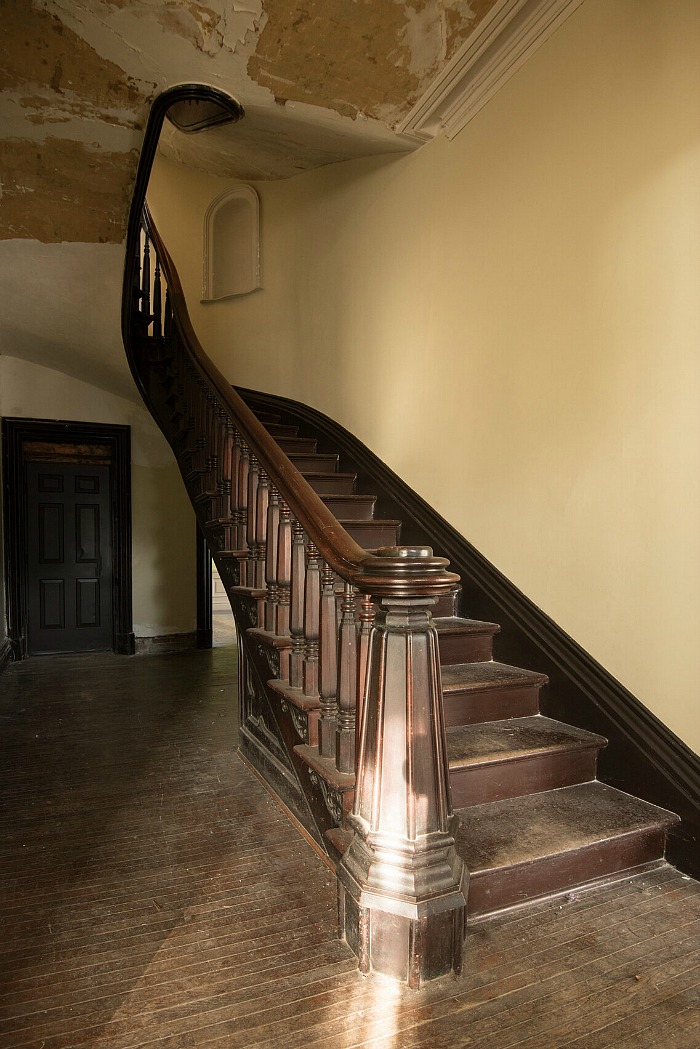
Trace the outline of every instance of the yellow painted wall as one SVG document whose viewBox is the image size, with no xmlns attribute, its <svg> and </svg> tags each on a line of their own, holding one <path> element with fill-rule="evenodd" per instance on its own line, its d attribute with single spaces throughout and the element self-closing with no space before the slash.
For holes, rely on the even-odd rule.
<svg viewBox="0 0 700 1049">
<path fill-rule="evenodd" d="M 134 633 L 139 638 L 194 631 L 196 624 L 195 531 L 193 513 L 172 454 L 164 438 L 144 408 L 133 402 L 44 366 L 7 356 L 0 356 L 0 416 L 24 418 L 63 419 L 130 426 L 132 450 L 132 528 Z"/>
<path fill-rule="evenodd" d="M 684 0 L 665 5 L 647 0 L 588 0 L 451 143 L 442 137 L 413 155 L 337 165 L 281 183 L 260 184 L 263 238 L 263 289 L 239 300 L 192 307 L 203 343 L 234 382 L 308 401 L 350 428 L 689 745 L 700 752 L 700 586 L 700 3 Z M 193 302 L 201 295 L 201 221 L 207 206 L 226 184 L 160 163 L 153 180 L 153 204 Z"/>
</svg>

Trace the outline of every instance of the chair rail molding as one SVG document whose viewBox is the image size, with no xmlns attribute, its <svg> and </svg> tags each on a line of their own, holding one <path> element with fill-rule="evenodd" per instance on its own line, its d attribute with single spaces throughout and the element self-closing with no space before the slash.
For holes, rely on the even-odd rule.
<svg viewBox="0 0 700 1049">
<path fill-rule="evenodd" d="M 584 0 L 502 0 L 489 13 L 419 100 L 396 130 L 428 141 L 443 131 L 450 140 L 455 137 L 489 100 L 526 61 L 563 23 L 581 4 Z"/>
</svg>

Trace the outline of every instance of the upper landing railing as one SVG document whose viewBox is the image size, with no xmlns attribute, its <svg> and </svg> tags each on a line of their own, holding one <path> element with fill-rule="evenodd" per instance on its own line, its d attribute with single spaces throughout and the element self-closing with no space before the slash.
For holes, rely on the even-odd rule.
<svg viewBox="0 0 700 1049">
<path fill-rule="evenodd" d="M 123 338 L 132 373 L 148 407 L 172 445 L 213 556 L 237 565 L 236 583 L 254 591 L 264 611 L 264 628 L 280 640 L 282 681 L 320 701 L 319 750 L 343 771 L 356 773 L 355 804 L 349 824 L 356 834 L 338 869 L 344 928 L 363 968 L 382 968 L 413 983 L 459 966 L 463 936 L 465 878 L 454 848 L 437 639 L 429 608 L 458 581 L 443 558 L 434 557 L 430 548 L 391 547 L 369 552 L 355 542 L 203 350 L 192 327 L 176 268 L 146 209 L 145 192 L 161 126 L 169 107 L 204 97 L 241 117 L 241 107 L 219 92 L 188 86 L 169 90 L 155 101 L 147 130 L 130 217 L 122 308 Z M 396 921 L 408 927 L 397 934 Z"/>
</svg>

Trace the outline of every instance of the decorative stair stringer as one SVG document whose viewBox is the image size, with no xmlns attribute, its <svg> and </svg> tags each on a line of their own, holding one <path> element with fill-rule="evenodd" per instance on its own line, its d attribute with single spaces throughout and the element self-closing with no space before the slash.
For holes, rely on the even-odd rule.
<svg viewBox="0 0 700 1049">
<path fill-rule="evenodd" d="M 277 703 L 274 693 L 270 693 L 267 683 L 278 668 L 275 664 L 277 654 L 274 649 L 263 644 L 256 636 L 256 628 L 240 629 L 245 618 L 233 610 L 238 627 L 239 649 L 239 667 L 240 751 L 249 764 L 261 775 L 267 785 L 295 818 L 319 850 L 326 851 L 324 834 L 329 825 L 324 806 L 320 805 L 304 781 L 308 778 L 308 767 L 295 756 L 296 727 L 290 719 L 283 703 Z M 246 596 L 239 587 L 231 605 L 244 605 Z"/>
</svg>

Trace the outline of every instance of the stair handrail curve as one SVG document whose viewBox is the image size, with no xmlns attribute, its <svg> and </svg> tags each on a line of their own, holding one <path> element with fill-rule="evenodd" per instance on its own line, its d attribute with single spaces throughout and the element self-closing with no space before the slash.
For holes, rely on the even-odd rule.
<svg viewBox="0 0 700 1049">
<path fill-rule="evenodd" d="M 363 592 L 378 596 L 437 596 L 450 590 L 460 580 L 457 575 L 447 571 L 448 559 L 432 556 L 431 548 L 399 547 L 384 548 L 384 553 L 380 555 L 366 551 L 350 536 L 203 349 L 192 325 L 178 272 L 144 201 L 143 222 L 163 271 L 171 302 L 173 321 L 185 350 L 199 373 L 240 432 L 274 484 L 328 565 L 340 576 Z"/>
<path fill-rule="evenodd" d="M 337 868 L 341 932 L 358 956 L 360 970 L 378 969 L 417 986 L 425 979 L 461 968 L 468 874 L 455 850 L 456 821 L 451 807 L 438 641 L 430 610 L 440 596 L 449 593 L 459 581 L 446 558 L 434 556 L 431 547 L 389 546 L 367 551 L 354 540 L 202 348 L 191 321 L 178 272 L 146 206 L 146 189 L 162 125 L 171 104 L 204 96 L 242 117 L 243 107 L 216 89 L 185 85 L 165 91 L 153 103 L 137 173 L 128 226 L 122 304 L 122 336 L 130 368 L 143 399 L 157 423 L 162 421 L 149 391 L 151 365 L 182 363 L 199 387 L 189 431 L 200 452 L 196 472 L 209 475 L 215 491 L 228 453 L 218 454 L 225 444 L 222 426 L 239 440 L 259 474 L 248 492 L 270 486 L 270 499 L 245 508 L 249 527 L 243 545 L 255 550 L 254 584 L 272 600 L 270 587 L 263 589 L 267 573 L 258 571 L 274 500 L 279 498 L 308 539 L 307 584 L 304 599 L 304 631 L 307 608 L 320 607 L 320 621 L 309 618 L 307 659 L 312 690 L 318 685 L 322 721 L 332 731 L 335 685 L 327 683 L 337 671 L 339 635 L 328 632 L 328 624 L 338 620 L 332 573 L 345 580 L 345 610 L 353 607 L 352 588 L 360 592 L 367 609 L 377 602 L 362 673 L 358 672 L 359 747 L 357 751 L 354 807 L 346 822 L 354 835 Z M 151 314 L 150 249 L 152 244 L 156 263 Z M 168 290 L 163 314 L 161 302 L 161 271 Z M 348 642 L 353 643 L 352 621 L 343 616 Z M 203 484 L 196 498 L 217 495 Z M 329 656 L 317 669 L 319 645 Z"/>
<path fill-rule="evenodd" d="M 139 366 L 141 320 L 133 289 L 140 224 L 144 221 L 164 274 L 170 297 L 174 324 L 185 348 L 197 370 L 240 431 L 289 506 L 330 567 L 362 592 L 380 596 L 437 596 L 450 590 L 460 578 L 447 570 L 448 559 L 433 556 L 430 548 L 397 547 L 384 549 L 381 555 L 369 553 L 352 539 L 248 407 L 202 348 L 191 321 L 181 283 L 175 265 L 154 224 L 146 204 L 146 191 L 161 128 L 169 107 L 182 100 L 201 97 L 202 89 L 196 85 L 183 85 L 163 92 L 154 102 L 149 119 L 138 169 L 128 228 L 122 303 L 122 333 L 129 364 L 146 403 L 151 407 Z M 209 88 L 208 93 L 219 102 L 236 103 L 222 92 Z"/>
</svg>

